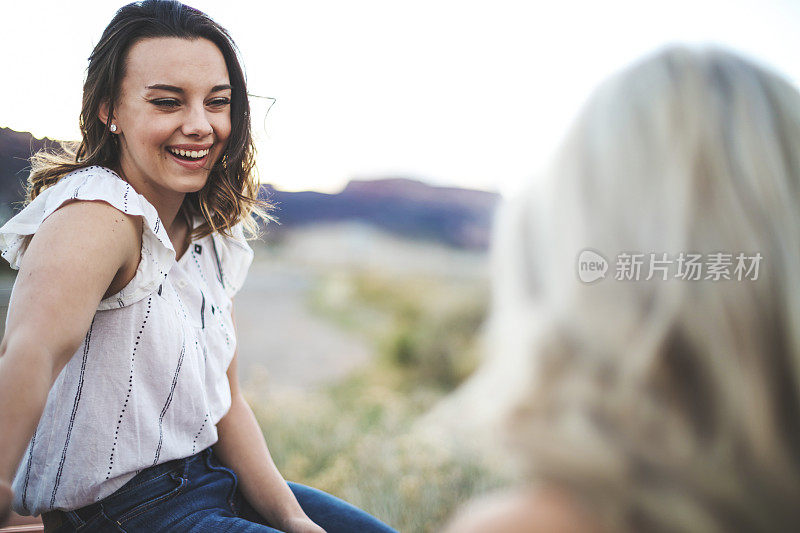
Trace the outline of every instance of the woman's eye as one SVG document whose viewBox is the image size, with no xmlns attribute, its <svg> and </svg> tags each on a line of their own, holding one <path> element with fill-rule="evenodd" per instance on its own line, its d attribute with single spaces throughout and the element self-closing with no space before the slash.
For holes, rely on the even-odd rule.
<svg viewBox="0 0 800 533">
<path fill-rule="evenodd" d="M 168 108 L 173 108 L 178 106 L 181 104 L 177 100 L 173 99 L 157 99 L 150 102 L 159 107 Z"/>
<path fill-rule="evenodd" d="M 230 99 L 228 98 L 217 98 L 210 101 L 210 105 L 218 107 L 221 107 L 230 104 Z"/>
</svg>

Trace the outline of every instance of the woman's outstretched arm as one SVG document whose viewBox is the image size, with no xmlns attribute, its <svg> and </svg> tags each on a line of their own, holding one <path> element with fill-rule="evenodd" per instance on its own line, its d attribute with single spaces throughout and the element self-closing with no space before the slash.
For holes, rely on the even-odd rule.
<svg viewBox="0 0 800 533">
<path fill-rule="evenodd" d="M 49 391 L 55 379 L 71 357 L 78 350 L 89 327 L 99 303 L 119 272 L 127 272 L 132 260 L 134 266 L 138 264 L 141 221 L 140 217 L 131 217 L 102 202 L 78 201 L 63 206 L 43 221 L 28 246 L 17 277 L 9 307 L 5 333 L 0 346 L 0 475 L 0 485 L 11 482 L 44 409 Z M 0 525 L 8 511 L 10 490 L 0 486 Z"/>
<path fill-rule="evenodd" d="M 312 522 L 303 511 L 294 495 L 278 470 L 271 456 L 262 432 L 253 412 L 239 389 L 237 372 L 238 348 L 227 371 L 231 392 L 231 407 L 228 413 L 217 423 L 218 441 L 213 447 L 221 462 L 234 471 L 239 479 L 240 487 L 245 498 L 272 526 L 288 533 L 324 533 L 324 530 Z"/>
</svg>

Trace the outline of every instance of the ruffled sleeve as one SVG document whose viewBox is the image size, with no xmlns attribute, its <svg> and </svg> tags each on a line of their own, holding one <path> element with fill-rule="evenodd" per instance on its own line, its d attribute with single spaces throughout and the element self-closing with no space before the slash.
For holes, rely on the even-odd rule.
<svg viewBox="0 0 800 533">
<path fill-rule="evenodd" d="M 69 173 L 55 184 L 41 192 L 32 202 L 0 228 L 0 255 L 7 260 L 13 269 L 18 269 L 32 236 L 47 217 L 69 200 L 101 200 L 128 214 L 143 217 L 143 227 L 141 257 L 135 276 L 121 291 L 102 300 L 97 309 L 102 310 L 124 307 L 133 304 L 155 291 L 164 280 L 175 261 L 175 252 L 166 231 L 163 227 L 155 207 L 114 172 L 104 167 L 92 166 Z"/>
<path fill-rule="evenodd" d="M 213 245 L 221 282 L 228 297 L 232 298 L 243 285 L 254 256 L 254 251 L 247 242 L 243 233 L 243 224 L 240 222 L 231 227 L 232 238 L 218 233 L 213 233 Z"/>
</svg>

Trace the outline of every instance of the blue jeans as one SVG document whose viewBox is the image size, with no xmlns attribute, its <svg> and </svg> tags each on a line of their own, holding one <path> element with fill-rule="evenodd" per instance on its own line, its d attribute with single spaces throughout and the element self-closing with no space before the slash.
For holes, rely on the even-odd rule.
<svg viewBox="0 0 800 533">
<path fill-rule="evenodd" d="M 238 479 L 234 472 L 222 465 L 209 447 L 195 455 L 157 465 L 143 470 L 113 494 L 94 504 L 59 515 L 64 522 L 53 533 L 86 532 L 210 532 L 273 533 L 280 531 L 271 527 L 245 499 L 238 487 Z M 306 514 L 328 533 L 387 533 L 395 531 L 367 513 L 339 499 L 316 489 L 293 483 L 288 484 Z"/>
</svg>

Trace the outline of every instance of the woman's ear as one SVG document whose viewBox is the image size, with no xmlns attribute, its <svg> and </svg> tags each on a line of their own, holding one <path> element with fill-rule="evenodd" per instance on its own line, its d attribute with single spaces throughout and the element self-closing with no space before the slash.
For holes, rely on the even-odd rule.
<svg viewBox="0 0 800 533">
<path fill-rule="evenodd" d="M 109 108 L 109 104 L 108 100 L 103 100 L 100 105 L 98 111 L 98 117 L 100 121 L 104 124 L 108 124 Z"/>
</svg>

